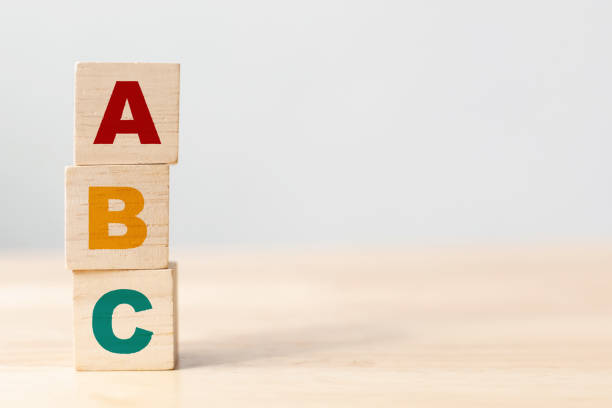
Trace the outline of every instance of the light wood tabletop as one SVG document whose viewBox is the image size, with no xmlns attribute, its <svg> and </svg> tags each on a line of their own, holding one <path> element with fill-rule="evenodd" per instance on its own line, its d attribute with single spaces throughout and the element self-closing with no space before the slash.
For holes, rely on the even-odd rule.
<svg viewBox="0 0 612 408">
<path fill-rule="evenodd" d="M 612 245 L 582 246 L 460 248 L 245 251 L 209 250 L 177 252 L 170 257 L 179 263 L 180 368 L 172 372 L 75 372 L 72 363 L 72 274 L 64 269 L 62 253 L 18 252 L 0 254 L 2 281 L 0 288 L 0 400 L 5 407 L 26 405 L 51 406 L 260 406 L 264 407 L 377 406 L 489 407 L 494 406 L 612 406 L 612 249 Z"/>
</svg>

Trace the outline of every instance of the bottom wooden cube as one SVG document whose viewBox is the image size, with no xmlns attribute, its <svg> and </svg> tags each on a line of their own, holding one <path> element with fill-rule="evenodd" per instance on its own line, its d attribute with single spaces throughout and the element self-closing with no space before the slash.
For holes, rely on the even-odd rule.
<svg viewBox="0 0 612 408">
<path fill-rule="evenodd" d="M 93 270 L 73 271 L 73 290 L 75 366 L 77 370 L 164 370 L 173 369 L 177 361 L 177 271 L 176 264 L 171 263 L 169 269 L 149 270 Z"/>
</svg>

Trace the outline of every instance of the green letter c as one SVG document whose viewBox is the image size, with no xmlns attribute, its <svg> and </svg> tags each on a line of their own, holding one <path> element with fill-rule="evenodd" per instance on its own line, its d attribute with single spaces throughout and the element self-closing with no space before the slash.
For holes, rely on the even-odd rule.
<svg viewBox="0 0 612 408">
<path fill-rule="evenodd" d="M 100 297 L 94 306 L 92 320 L 92 326 L 94 335 L 99 344 L 105 349 L 110 352 L 120 354 L 128 354 L 135 353 L 145 348 L 150 342 L 153 332 L 136 327 L 134 334 L 129 339 L 121 339 L 115 336 L 112 327 L 112 317 L 114 309 L 121 304 L 127 304 L 133 307 L 134 311 L 137 312 L 152 309 L 152 305 L 146 296 L 138 291 L 127 289 L 117 289 L 109 292 Z"/>
</svg>

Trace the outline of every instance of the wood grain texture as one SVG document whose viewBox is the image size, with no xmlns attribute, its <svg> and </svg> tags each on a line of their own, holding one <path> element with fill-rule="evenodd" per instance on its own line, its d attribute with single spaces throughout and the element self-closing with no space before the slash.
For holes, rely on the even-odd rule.
<svg viewBox="0 0 612 408">
<path fill-rule="evenodd" d="M 176 265 L 172 265 L 171 269 L 143 270 L 123 270 L 73 271 L 73 295 L 75 367 L 79 370 L 165 370 L 174 368 L 176 359 L 176 337 L 177 305 L 175 287 Z M 92 328 L 92 312 L 96 303 L 104 294 L 119 289 L 128 289 L 137 291 L 145 295 L 153 308 L 136 313 L 129 305 L 120 305 L 114 310 L 112 325 L 114 334 L 121 339 L 129 338 L 137 327 L 153 332 L 151 339 L 147 346 L 138 352 L 129 354 L 117 354 L 106 350 L 95 339 Z"/>
<path fill-rule="evenodd" d="M 74 372 L 72 356 L 72 278 L 64 269 L 62 255 L 28 252 L 0 255 L 0 328 L 0 399 L 5 407 L 24 406 L 108 407 L 125 406 L 373 407 L 612 407 L 612 274 L 612 243 L 592 246 L 480 247 L 413 249 L 408 248 L 307 251 L 242 251 L 201 249 L 191 252 L 173 251 L 172 258 L 180 259 L 180 362 L 177 370 L 153 372 Z"/>
<path fill-rule="evenodd" d="M 81 62 L 76 64 L 74 160 L 76 165 L 99 164 L 135 164 L 176 163 L 178 159 L 179 97 L 180 87 L 180 65 L 173 63 L 107 63 Z M 116 81 L 138 81 L 162 144 L 141 144 L 137 134 L 118 134 L 113 144 L 97 144 L 93 143 Z"/>
<path fill-rule="evenodd" d="M 66 168 L 66 264 L 68 269 L 145 269 L 168 268 L 169 165 L 112 165 L 110 166 L 71 166 Z M 138 190 L 144 198 L 144 208 L 137 216 L 145 222 L 147 229 L 146 239 L 139 247 L 127 249 L 89 249 L 89 189 L 94 186 L 132 187 Z M 112 235 L 121 235 L 125 233 L 125 226 L 110 224 L 109 230 Z M 120 210 L 122 203 L 110 200 L 112 210 Z"/>
</svg>

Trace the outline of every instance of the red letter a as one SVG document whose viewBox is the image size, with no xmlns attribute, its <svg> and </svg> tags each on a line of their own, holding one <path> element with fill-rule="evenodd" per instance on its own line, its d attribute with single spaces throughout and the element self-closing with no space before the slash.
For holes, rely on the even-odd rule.
<svg viewBox="0 0 612 408">
<path fill-rule="evenodd" d="M 93 144 L 113 144 L 115 139 L 116 134 L 139 134 L 140 144 L 161 144 L 160 140 L 140 87 L 137 81 L 117 81 L 111 95 L 95 139 Z M 131 120 L 122 120 L 121 117 L 127 101 L 130 107 L 133 119 Z"/>
</svg>

